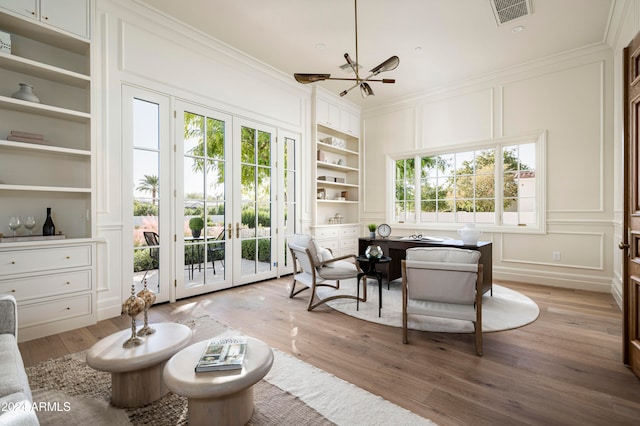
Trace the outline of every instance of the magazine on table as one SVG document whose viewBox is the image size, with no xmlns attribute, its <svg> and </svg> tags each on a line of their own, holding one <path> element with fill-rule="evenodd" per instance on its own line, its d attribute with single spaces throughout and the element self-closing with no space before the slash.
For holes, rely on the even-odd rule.
<svg viewBox="0 0 640 426">
<path fill-rule="evenodd" d="M 236 337 L 216 338 L 209 341 L 195 368 L 196 372 L 218 371 L 225 370 L 242 369 L 247 347 L 247 337 Z"/>
</svg>

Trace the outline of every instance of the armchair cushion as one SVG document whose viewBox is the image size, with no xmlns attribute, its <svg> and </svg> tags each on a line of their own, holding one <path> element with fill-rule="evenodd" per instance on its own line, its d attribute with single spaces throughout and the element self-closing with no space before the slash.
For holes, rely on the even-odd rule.
<svg viewBox="0 0 640 426">
<path fill-rule="evenodd" d="M 408 299 L 428 300 L 435 302 L 469 305 L 473 305 L 475 298 L 475 290 L 480 252 L 473 250 L 443 248 L 421 247 L 406 250 L 407 279 L 408 283 L 429 283 L 429 285 L 408 285 Z M 455 282 L 456 286 L 449 285 L 450 282 Z"/>
<path fill-rule="evenodd" d="M 336 260 L 338 261 L 328 263 L 324 266 L 328 267 L 323 269 L 317 273 L 322 279 L 329 280 L 338 280 L 352 278 L 356 277 L 359 272 L 355 264 L 350 262 L 341 260 Z"/>
<path fill-rule="evenodd" d="M 481 254 L 479 251 L 475 250 L 459 249 L 453 250 L 450 248 L 426 247 L 417 247 L 406 250 L 406 260 L 454 263 L 478 264 Z"/>
<path fill-rule="evenodd" d="M 482 356 L 482 328 L 481 311 L 482 265 L 478 263 L 481 255 L 478 251 L 455 248 L 420 247 L 407 249 L 406 254 L 406 259 L 402 260 L 403 312 L 403 342 L 408 343 L 407 323 L 409 314 L 415 314 L 472 321 L 475 329 L 476 347 L 476 353 Z"/>
<path fill-rule="evenodd" d="M 478 268 L 477 264 L 444 263 L 413 261 L 406 260 L 406 266 L 407 282 L 412 283 L 430 283 L 430 285 L 408 285 L 408 299 L 430 300 L 445 303 L 473 305 L 475 300 L 476 278 Z M 455 286 L 449 285 L 450 282 L 456 282 Z"/>
<path fill-rule="evenodd" d="M 297 246 L 300 246 L 309 250 L 312 259 L 315 264 L 332 259 L 333 257 L 330 251 L 320 246 L 317 241 L 313 236 L 305 234 L 294 234 L 293 239 L 291 243 Z M 331 267 L 334 265 L 327 265 L 326 266 Z"/>
<path fill-rule="evenodd" d="M 9 333 L 15 337 L 13 338 L 17 337 L 17 305 L 14 297 L 10 295 L 6 294 L 7 295 L 0 295 L 0 333 Z"/>
</svg>

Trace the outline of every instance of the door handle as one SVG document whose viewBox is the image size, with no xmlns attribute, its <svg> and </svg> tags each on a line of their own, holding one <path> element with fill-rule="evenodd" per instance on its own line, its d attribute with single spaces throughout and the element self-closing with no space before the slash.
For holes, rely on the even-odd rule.
<svg viewBox="0 0 640 426">
<path fill-rule="evenodd" d="M 236 226 L 236 238 L 240 238 L 240 225 L 237 221 Z"/>
<path fill-rule="evenodd" d="M 620 242 L 618 246 L 618 248 L 622 250 L 627 249 L 631 246 L 630 245 L 626 243 L 622 242 Z"/>
<path fill-rule="evenodd" d="M 232 231 L 232 225 L 230 222 L 228 225 L 228 238 L 231 239 L 232 239 L 233 234 Z"/>
</svg>

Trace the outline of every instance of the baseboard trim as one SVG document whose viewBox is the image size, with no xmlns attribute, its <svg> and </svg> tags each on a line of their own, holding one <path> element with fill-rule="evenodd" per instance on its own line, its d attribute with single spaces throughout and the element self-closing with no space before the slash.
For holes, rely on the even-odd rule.
<svg viewBox="0 0 640 426">
<path fill-rule="evenodd" d="M 610 293 L 612 289 L 612 285 L 611 281 L 605 278 L 591 277 L 587 277 L 577 274 L 565 274 L 541 273 L 538 271 L 512 269 L 508 268 L 494 267 L 493 272 L 493 278 L 497 280 L 512 281 L 556 287 L 606 293 Z"/>
</svg>

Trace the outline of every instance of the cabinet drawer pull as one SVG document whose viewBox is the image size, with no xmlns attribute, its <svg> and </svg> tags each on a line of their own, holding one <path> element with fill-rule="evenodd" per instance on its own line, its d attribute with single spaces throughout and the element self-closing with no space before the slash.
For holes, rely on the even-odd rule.
<svg viewBox="0 0 640 426">
<path fill-rule="evenodd" d="M 70 285 L 71 284 L 68 280 L 65 284 L 66 285 Z"/>
<path fill-rule="evenodd" d="M 70 256 L 66 256 L 66 259 L 70 259 Z"/>
<path fill-rule="evenodd" d="M 48 20 L 48 17 L 46 16 L 43 18 L 46 20 Z"/>
<path fill-rule="evenodd" d="M 16 263 L 16 261 L 11 261 L 10 263 L 13 265 L 17 264 Z"/>
<path fill-rule="evenodd" d="M 14 293 L 17 291 L 14 289 L 12 289 L 11 292 Z"/>
<path fill-rule="evenodd" d="M 71 308 L 69 307 L 67 307 L 66 310 L 71 310 Z"/>
</svg>

